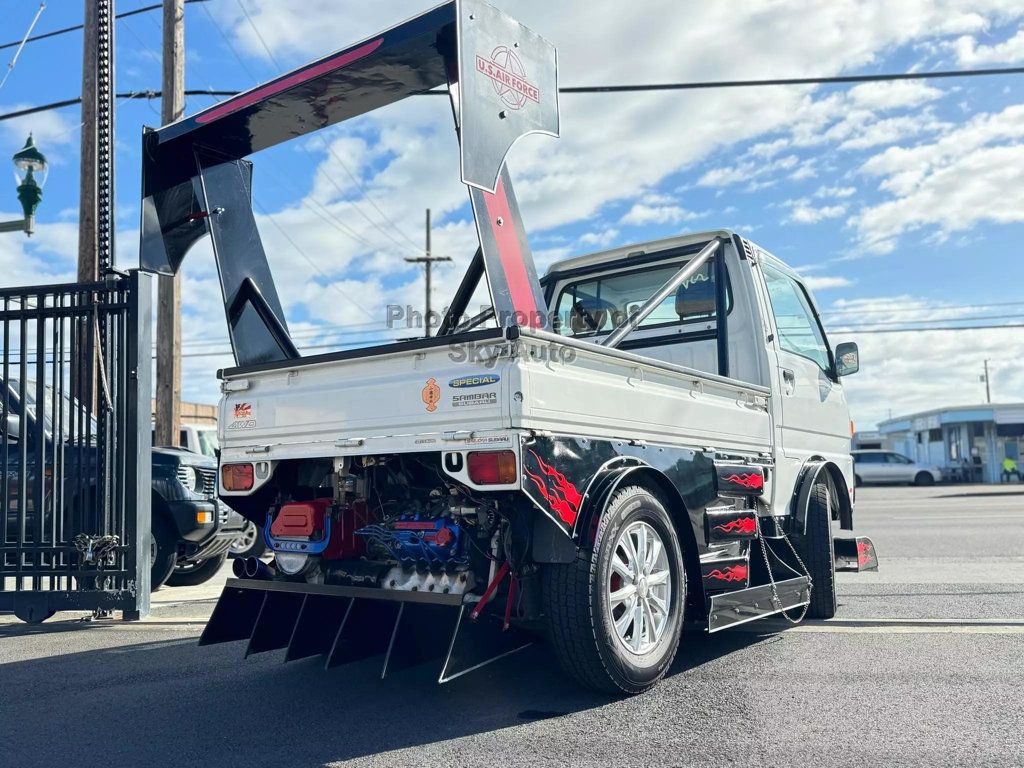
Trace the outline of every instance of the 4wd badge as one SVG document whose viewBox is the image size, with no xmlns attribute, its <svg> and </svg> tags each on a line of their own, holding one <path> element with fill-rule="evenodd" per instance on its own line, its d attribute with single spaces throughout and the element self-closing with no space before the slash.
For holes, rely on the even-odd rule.
<svg viewBox="0 0 1024 768">
<path fill-rule="evenodd" d="M 428 412 L 434 412 L 441 397 L 441 390 L 434 378 L 429 378 L 421 392 L 421 398 L 425 405 Z"/>
<path fill-rule="evenodd" d="M 493 50 L 489 59 L 476 55 L 476 70 L 491 79 L 495 91 L 505 106 L 513 110 L 519 110 L 529 101 L 540 103 L 540 90 L 527 80 L 525 68 L 519 56 L 507 46 L 501 45 Z"/>
</svg>

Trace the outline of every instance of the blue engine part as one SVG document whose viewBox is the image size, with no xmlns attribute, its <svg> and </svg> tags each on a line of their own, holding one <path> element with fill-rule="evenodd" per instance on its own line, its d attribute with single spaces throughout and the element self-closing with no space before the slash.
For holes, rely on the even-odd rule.
<svg viewBox="0 0 1024 768">
<path fill-rule="evenodd" d="M 455 522 L 441 518 L 421 518 L 417 516 L 406 516 L 385 524 L 373 524 L 360 529 L 355 533 L 385 548 L 395 559 L 404 564 L 425 564 L 431 567 L 454 567 L 468 563 L 467 535 Z"/>
</svg>

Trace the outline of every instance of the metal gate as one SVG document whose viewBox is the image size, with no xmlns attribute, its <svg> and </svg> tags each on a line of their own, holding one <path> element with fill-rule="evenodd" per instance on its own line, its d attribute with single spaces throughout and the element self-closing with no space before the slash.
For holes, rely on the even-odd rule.
<svg viewBox="0 0 1024 768">
<path fill-rule="evenodd" d="M 104 282 L 1 289 L 0 294 L 0 342 L 3 354 L 0 375 L 0 489 L 5 517 L 0 548 L 0 611 L 12 611 L 25 621 L 41 621 L 60 610 L 122 610 L 126 619 L 137 619 L 149 612 L 150 533 L 151 277 L 134 271 L 126 275 L 113 274 Z"/>
</svg>

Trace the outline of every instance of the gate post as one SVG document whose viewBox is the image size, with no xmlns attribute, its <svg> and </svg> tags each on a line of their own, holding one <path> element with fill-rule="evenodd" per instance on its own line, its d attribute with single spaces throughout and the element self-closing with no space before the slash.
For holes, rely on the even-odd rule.
<svg viewBox="0 0 1024 768">
<path fill-rule="evenodd" d="M 134 585 L 135 608 L 123 610 L 124 620 L 139 620 L 150 613 L 150 581 L 151 559 L 150 542 L 151 520 L 151 411 L 152 385 L 152 275 L 134 269 L 129 276 L 126 358 L 128 385 L 126 393 L 126 425 L 124 466 L 125 476 L 125 532 L 130 554 L 126 567 L 129 572 L 127 583 Z"/>
</svg>

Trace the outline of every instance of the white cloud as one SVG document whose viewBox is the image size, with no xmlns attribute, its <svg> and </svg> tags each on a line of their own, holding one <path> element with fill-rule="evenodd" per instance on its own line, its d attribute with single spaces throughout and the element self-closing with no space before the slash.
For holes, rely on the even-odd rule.
<svg viewBox="0 0 1024 768">
<path fill-rule="evenodd" d="M 840 276 L 814 275 L 802 275 L 804 282 L 810 290 L 815 292 L 820 291 L 849 287 L 853 285 L 854 281 L 848 278 Z"/>
<path fill-rule="evenodd" d="M 890 199 L 862 210 L 850 219 L 850 224 L 855 227 L 860 244 L 872 252 L 890 252 L 900 234 L 927 226 L 935 227 L 939 236 L 969 229 L 982 222 L 1005 223 L 1024 221 L 1024 119 L 1024 104 L 1008 107 L 1000 113 L 978 115 L 962 126 L 948 132 L 935 142 L 910 148 L 892 147 L 866 161 L 861 169 L 864 174 L 882 178 L 879 189 L 893 195 Z"/>
<path fill-rule="evenodd" d="M 847 209 L 845 205 L 838 205 L 814 207 L 807 197 L 794 200 L 786 200 L 783 205 L 791 209 L 785 221 L 800 224 L 814 224 L 824 220 L 838 218 L 844 215 Z"/>
<path fill-rule="evenodd" d="M 854 195 L 857 191 L 855 187 L 849 186 L 844 187 L 834 186 L 830 187 L 826 186 L 821 186 L 814 194 L 815 197 L 820 198 L 830 197 L 835 198 L 846 198 Z"/>
<path fill-rule="evenodd" d="M 1012 37 L 1000 43 L 992 45 L 979 45 L 975 37 L 971 36 L 963 36 L 957 39 L 951 46 L 956 55 L 959 64 L 969 66 L 996 64 L 1013 64 L 1024 60 L 1024 27 Z"/>
<path fill-rule="evenodd" d="M 663 224 L 674 224 L 698 218 L 698 214 L 676 205 L 650 205 L 643 203 L 637 203 L 623 216 L 619 223 L 638 226 L 652 223 Z"/>
<path fill-rule="evenodd" d="M 607 228 L 598 232 L 588 232 L 579 237 L 579 241 L 580 245 L 591 246 L 606 247 L 612 244 L 619 237 L 619 230 L 612 228 Z"/>
</svg>

